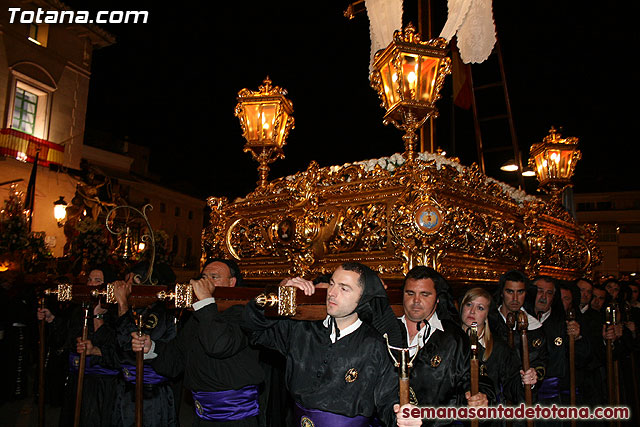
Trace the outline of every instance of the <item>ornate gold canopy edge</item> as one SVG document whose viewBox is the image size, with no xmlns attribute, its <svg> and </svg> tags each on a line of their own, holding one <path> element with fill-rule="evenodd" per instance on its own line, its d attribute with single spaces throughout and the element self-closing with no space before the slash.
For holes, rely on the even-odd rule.
<svg viewBox="0 0 640 427">
<path fill-rule="evenodd" d="M 210 222 L 202 232 L 203 256 L 233 257 L 237 260 L 247 281 L 274 282 L 293 275 L 301 275 L 309 279 L 332 272 L 343 261 L 359 261 L 378 271 L 387 284 L 394 287 L 413 265 L 428 265 L 440 270 L 452 283 L 461 285 L 491 283 L 507 270 L 520 269 L 531 275 L 545 273 L 561 279 L 573 279 L 589 273 L 602 257 L 596 245 L 596 229 L 590 226 L 582 227 L 560 206 L 525 193 L 481 174 L 475 164 L 470 167 L 462 166 L 456 159 L 430 153 L 419 153 L 414 162 L 406 162 L 401 154 L 337 166 L 321 167 L 314 161 L 304 171 L 272 181 L 244 197 L 230 203 L 226 198 L 210 197 L 208 203 L 211 209 Z"/>
</svg>

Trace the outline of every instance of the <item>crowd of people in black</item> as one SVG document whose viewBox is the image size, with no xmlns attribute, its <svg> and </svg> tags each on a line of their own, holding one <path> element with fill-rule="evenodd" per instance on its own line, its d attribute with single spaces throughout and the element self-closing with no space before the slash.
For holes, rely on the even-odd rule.
<svg viewBox="0 0 640 427">
<path fill-rule="evenodd" d="M 268 317 L 254 301 L 219 311 L 215 288 L 245 286 L 236 262 L 224 259 L 208 259 L 198 278 L 190 280 L 196 301 L 190 309 L 169 309 L 163 300 L 141 309 L 129 306 L 129 297 L 140 276 L 140 265 L 119 279 L 107 266 L 95 266 L 88 271 L 87 284 L 92 287 L 112 282 L 117 305 L 95 304 L 88 309 L 76 303 L 58 303 L 53 297 L 39 309 L 34 296 L 4 279 L 0 291 L 2 378 L 2 401 L 29 394 L 26 377 L 37 361 L 37 323 L 46 324 L 46 402 L 61 406 L 59 426 L 73 426 L 81 355 L 85 354 L 80 426 L 134 426 L 135 418 L 137 353 L 144 353 L 143 422 L 145 426 L 179 426 L 180 403 L 191 393 L 196 426 L 402 426 L 466 424 L 466 420 L 408 417 L 414 407 L 467 407 L 518 406 L 531 396 L 531 404 L 598 407 L 609 405 L 628 406 L 632 423 L 637 423 L 638 393 L 637 363 L 639 343 L 636 329 L 640 320 L 639 283 L 607 277 L 595 283 L 586 278 L 569 282 L 548 276 L 529 277 L 516 269 L 502 275 L 497 285 L 465 288 L 457 299 L 445 278 L 432 268 L 417 265 L 407 273 L 402 285 L 403 315 L 397 318 L 387 297 L 386 286 L 374 271 L 361 263 L 345 262 L 330 275 L 311 281 L 298 277 L 284 280 L 281 285 L 294 287 L 308 295 L 326 286 L 326 318 L 317 322 Z M 398 374 L 390 348 L 405 348 L 410 359 L 409 404 L 400 407 Z M 469 332 L 478 331 L 479 391 L 471 394 L 471 350 Z M 167 287 L 176 283 L 171 270 L 158 269 L 155 278 Z M 524 425 L 524 420 L 483 420 L 482 425 Z M 571 398 L 570 370 L 575 369 L 575 403 Z M 87 338 L 81 336 L 87 312 Z M 569 424 L 568 420 L 554 420 L 551 425 Z"/>
</svg>

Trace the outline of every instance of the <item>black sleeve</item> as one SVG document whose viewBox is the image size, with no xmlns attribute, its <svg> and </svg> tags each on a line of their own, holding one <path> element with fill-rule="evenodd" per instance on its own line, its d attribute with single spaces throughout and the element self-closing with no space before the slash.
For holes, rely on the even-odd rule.
<svg viewBox="0 0 640 427">
<path fill-rule="evenodd" d="M 250 301 L 245 307 L 243 312 L 242 323 L 243 328 L 250 332 L 250 340 L 251 344 L 258 345 L 275 350 L 284 355 L 288 354 L 290 341 L 292 330 L 296 321 L 288 319 L 275 320 L 266 318 L 263 311 L 256 305 L 255 301 Z"/>
<path fill-rule="evenodd" d="M 220 358 L 226 358 L 234 355 L 248 346 L 249 342 L 248 338 L 241 328 L 240 321 L 243 309 L 242 306 L 233 306 L 221 313 L 218 310 L 217 304 L 213 303 L 206 306 L 194 312 L 194 316 L 198 321 L 198 338 L 206 354 L 213 357 Z"/>
</svg>

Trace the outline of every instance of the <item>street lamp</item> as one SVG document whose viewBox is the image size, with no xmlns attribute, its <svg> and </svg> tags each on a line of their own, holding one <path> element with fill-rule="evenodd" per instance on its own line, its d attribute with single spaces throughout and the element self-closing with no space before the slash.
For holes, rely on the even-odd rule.
<svg viewBox="0 0 640 427">
<path fill-rule="evenodd" d="M 64 196 L 60 196 L 60 198 L 53 203 L 54 207 L 54 216 L 57 222 L 58 227 L 63 227 L 66 220 L 66 213 L 67 203 L 64 199 Z"/>
<path fill-rule="evenodd" d="M 541 143 L 532 144 L 530 151 L 529 166 L 533 168 L 539 183 L 539 188 L 549 193 L 559 193 L 571 185 L 571 179 L 573 175 L 577 161 L 581 159 L 581 153 L 578 147 L 578 138 L 574 137 L 562 138 L 560 133 L 553 126 Z"/>
<path fill-rule="evenodd" d="M 440 97 L 439 93 L 443 85 L 445 76 L 451 73 L 451 59 L 446 57 L 447 41 L 441 38 L 421 42 L 420 34 L 416 34 L 414 26 L 410 24 L 402 31 L 396 29 L 391 43 L 383 50 L 378 51 L 374 57 L 373 70 L 370 76 L 371 85 L 378 93 L 386 112 L 383 121 L 384 125 L 391 123 L 406 133 L 403 137 L 405 144 L 404 158 L 411 163 L 415 157 L 416 130 L 420 128 L 429 117 L 438 115 L 435 103 Z"/>
<path fill-rule="evenodd" d="M 269 169 L 269 164 L 276 160 L 284 157 L 283 149 L 290 130 L 294 128 L 293 108 L 291 102 L 285 97 L 287 91 L 277 86 L 273 86 L 268 76 L 256 92 L 245 88 L 238 92 L 235 114 L 239 119 L 242 128 L 243 136 L 247 141 L 244 147 L 244 152 L 250 152 L 252 156 L 259 164 L 259 175 L 258 188 L 266 188 Z"/>
</svg>

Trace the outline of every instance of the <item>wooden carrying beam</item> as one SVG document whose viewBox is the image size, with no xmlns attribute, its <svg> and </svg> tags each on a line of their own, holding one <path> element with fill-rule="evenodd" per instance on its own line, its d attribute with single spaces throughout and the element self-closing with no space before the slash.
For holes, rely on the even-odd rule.
<svg viewBox="0 0 640 427">
<path fill-rule="evenodd" d="M 234 305 L 243 305 L 252 300 L 257 299 L 265 308 L 266 314 L 271 317 L 284 316 L 300 320 L 320 320 L 326 318 L 326 289 L 319 287 L 313 295 L 307 296 L 300 290 L 283 286 L 271 286 L 266 288 L 245 287 L 235 288 L 219 287 L 215 289 L 214 296 L 220 310 L 224 310 Z M 150 305 L 159 300 L 165 300 L 169 306 L 180 308 L 190 307 L 196 299 L 192 292 L 190 284 L 177 284 L 171 292 L 164 286 L 140 285 L 132 285 L 132 291 L 129 297 L 129 304 L 133 307 L 142 307 Z M 85 285 L 60 285 L 52 291 L 44 293 L 49 295 L 54 294 L 58 296 L 59 301 L 65 301 L 84 302 L 99 299 L 107 304 L 115 303 L 112 283 L 102 287 L 93 287 Z M 387 293 L 393 309 L 397 316 L 402 315 L 402 295 L 400 289 L 388 289 Z"/>
</svg>

